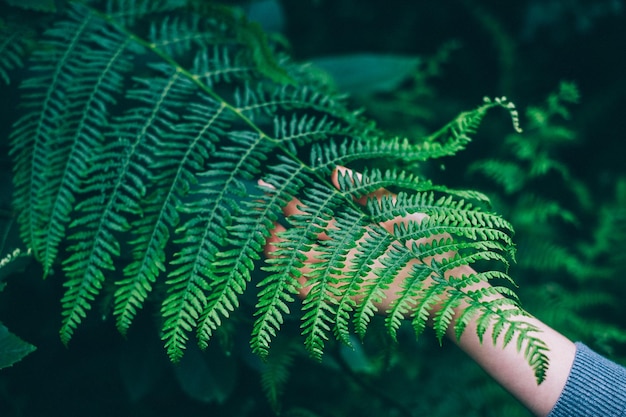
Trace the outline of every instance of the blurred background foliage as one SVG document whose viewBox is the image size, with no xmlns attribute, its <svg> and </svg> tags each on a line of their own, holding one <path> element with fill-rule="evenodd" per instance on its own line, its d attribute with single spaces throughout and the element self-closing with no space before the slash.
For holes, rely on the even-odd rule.
<svg viewBox="0 0 626 417">
<path fill-rule="evenodd" d="M 298 61 L 311 62 L 311 70 L 330 81 L 391 134 L 416 138 L 441 126 L 460 111 L 476 106 L 484 96 L 507 96 L 517 104 L 524 133 L 512 133 L 509 117 L 490 116 L 467 150 L 436 165 L 417 168 L 442 184 L 487 192 L 495 208 L 516 227 L 517 260 L 512 272 L 520 287 L 518 292 L 526 309 L 569 336 L 626 365 L 626 283 L 622 273 L 626 268 L 626 118 L 622 116 L 626 103 L 626 3 L 622 0 L 560 0 L 408 2 L 401 0 L 264 0 L 247 2 L 232 1 L 291 51 Z M 62 287 L 54 276 L 42 282 L 40 267 L 22 258 L 1 271 L 0 282 L 6 284 L 0 295 L 0 319 L 10 330 L 38 348 L 24 360 L 0 372 L 0 415 L 5 416 L 58 416 L 62 415 L 117 416 L 302 416 L 526 416 L 531 415 L 449 342 L 440 347 L 432 336 L 415 341 L 411 329 L 402 329 L 397 346 L 382 331 L 370 333 L 363 344 L 356 341 L 354 350 L 331 343 L 321 365 L 306 357 L 298 332 L 298 322 L 288 323 L 264 364 L 249 352 L 247 325 L 225 334 L 204 353 L 191 346 L 180 366 L 171 365 L 163 352 L 153 318 L 147 313 L 141 314 L 126 340 L 116 333 L 105 307 L 87 321 L 68 349 L 62 346 L 57 334 Z M 1 259 L 20 245 L 10 224 L 10 167 L 6 141 L 1 141 Z M 5 96 L 0 100 L 5 115 L 14 104 Z"/>
</svg>

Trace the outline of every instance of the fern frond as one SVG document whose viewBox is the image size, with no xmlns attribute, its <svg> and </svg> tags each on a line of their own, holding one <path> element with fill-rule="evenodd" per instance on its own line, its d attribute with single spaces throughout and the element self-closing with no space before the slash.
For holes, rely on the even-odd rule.
<svg viewBox="0 0 626 417">
<path fill-rule="evenodd" d="M 429 288 L 425 293 L 422 283 L 432 274 L 432 270 L 425 265 L 416 264 L 411 266 L 412 270 L 408 273 L 406 278 L 401 282 L 401 290 L 393 304 L 387 312 L 385 319 L 385 323 L 389 333 L 393 340 L 397 341 L 397 332 L 405 319 L 415 316 L 419 323 L 420 328 L 426 321 L 429 316 L 432 303 L 439 303 L 438 297 L 444 292 L 437 289 Z M 430 302 L 418 304 L 417 301 L 422 293 L 426 295 L 426 299 Z M 415 333 L 421 333 L 421 330 Z"/>
<path fill-rule="evenodd" d="M 513 242 L 510 236 L 513 230 L 511 224 L 498 215 L 481 210 L 480 208 L 462 200 L 456 200 L 451 196 L 445 196 L 435 199 L 434 193 L 418 193 L 411 195 L 401 192 L 395 197 L 383 196 L 379 199 L 369 199 L 367 206 L 374 221 L 379 222 L 385 222 L 410 213 L 424 213 L 427 217 L 420 222 L 411 222 L 407 223 L 416 230 L 413 238 L 427 237 L 443 233 L 448 233 L 473 240 L 479 239 L 484 240 L 500 241 L 509 248 L 512 249 Z"/>
<path fill-rule="evenodd" d="M 465 295 L 461 292 L 448 292 L 447 295 L 439 306 L 439 309 L 433 319 L 433 329 L 435 330 L 435 334 L 440 344 L 441 344 L 447 331 L 450 327 L 455 314 L 456 310 L 465 298 Z"/>
<path fill-rule="evenodd" d="M 263 363 L 261 370 L 261 386 L 272 409 L 279 416 L 281 409 L 281 398 L 290 375 L 294 357 L 297 351 L 292 338 L 282 342 L 280 340 L 273 346 L 272 350 Z"/>
<path fill-rule="evenodd" d="M 120 332 L 125 333 L 136 314 L 136 310 L 142 306 L 159 274 L 165 270 L 165 250 L 170 238 L 170 230 L 178 224 L 179 216 L 177 210 L 181 205 L 185 195 L 196 183 L 195 175 L 203 170 L 206 158 L 212 153 L 220 136 L 223 136 L 228 125 L 228 119 L 224 114 L 224 104 L 208 101 L 192 105 L 181 123 L 177 124 L 176 135 L 171 133 L 160 138 L 156 161 L 154 165 L 158 187 L 145 202 L 145 210 L 140 219 L 133 224 L 132 233 L 136 236 L 130 243 L 133 247 L 133 262 L 124 269 L 124 279 L 117 282 L 119 288 L 115 293 L 115 308 L 114 313 L 117 317 L 117 325 Z M 188 139 L 184 141 L 179 140 L 181 135 Z"/>
<path fill-rule="evenodd" d="M 307 113 L 300 115 L 293 113 L 289 119 L 284 116 L 278 116 L 274 118 L 274 139 L 288 146 L 302 146 L 320 140 L 325 140 L 332 136 L 346 136 L 354 133 L 352 129 L 348 126 L 338 122 L 326 116 L 320 118 Z"/>
<path fill-rule="evenodd" d="M 412 259 L 408 251 L 403 250 L 396 242 L 393 242 L 393 237 L 389 235 L 388 240 L 383 239 L 375 233 L 369 232 L 365 239 L 365 243 L 359 247 L 362 251 L 372 251 L 359 258 L 361 259 L 355 264 L 359 266 L 359 272 L 366 272 L 372 266 L 365 264 L 374 260 L 381 263 L 372 269 L 377 278 L 371 279 L 361 287 L 361 296 L 360 303 L 355 312 L 354 317 L 355 331 L 362 339 L 372 318 L 378 309 L 377 304 L 381 302 L 385 297 L 385 293 L 401 269 L 405 268 Z M 384 249 L 372 241 L 375 240 L 388 244 Z M 383 235 L 387 235 L 386 231 L 380 231 Z"/>
<path fill-rule="evenodd" d="M 444 156 L 452 155 L 465 148 L 465 145 L 470 142 L 470 135 L 475 133 L 486 114 L 488 110 L 498 106 L 508 110 L 512 120 L 515 130 L 521 132 L 518 113 L 513 103 L 509 102 L 504 97 L 493 100 L 486 98 L 484 100 L 484 104 L 471 111 L 461 113 L 452 121 L 437 131 L 425 138 L 421 144 L 423 151 L 429 155 L 428 159 Z"/>
<path fill-rule="evenodd" d="M 88 53 L 88 42 L 102 24 L 94 15 L 81 6 L 72 6 L 69 12 L 69 20 L 60 23 L 47 31 L 46 36 L 41 42 L 41 48 L 34 52 L 32 68 L 37 75 L 24 80 L 21 87 L 25 92 L 24 105 L 28 112 L 16 123 L 11 135 L 11 148 L 10 153 L 14 160 L 14 204 L 19 215 L 18 219 L 21 234 L 27 246 L 31 248 L 36 259 L 45 262 L 47 270 L 51 262 L 50 256 L 46 256 L 47 248 L 45 230 L 50 221 L 49 208 L 50 200 L 41 196 L 54 194 L 54 190 L 50 188 L 49 183 L 58 184 L 63 171 L 64 152 L 56 152 L 56 138 L 63 130 L 63 120 L 69 114 L 66 98 L 69 89 L 75 85 L 75 77 L 81 73 L 83 55 Z M 68 177 L 75 178 L 75 174 Z"/>
<path fill-rule="evenodd" d="M 381 159 L 393 161 L 416 162 L 424 161 L 430 158 L 431 154 L 423 148 L 419 146 L 415 146 L 407 139 L 396 138 L 388 139 L 377 138 L 376 140 L 363 140 L 359 137 L 349 139 L 344 139 L 339 143 L 333 139 L 329 139 L 322 144 L 316 143 L 312 144 L 310 156 L 311 165 L 321 172 L 329 172 L 337 166 L 346 166 L 355 161 L 376 160 Z"/>
<path fill-rule="evenodd" d="M 358 175 L 352 175 L 347 172 L 343 173 L 339 173 L 338 178 L 339 188 L 356 199 L 367 196 L 380 190 L 391 187 L 416 191 L 429 191 L 436 187 L 431 181 L 407 172 L 403 170 L 393 169 L 387 170 L 383 172 L 377 169 L 365 169 Z"/>
<path fill-rule="evenodd" d="M 304 264 L 305 256 L 283 244 L 276 244 L 278 256 L 291 252 L 293 255 L 288 262 L 281 258 L 269 259 L 263 269 L 271 274 L 256 285 L 261 288 L 259 292 L 255 315 L 257 316 L 253 328 L 251 342 L 251 349 L 262 357 L 268 354 L 271 341 L 276 335 L 284 320 L 283 315 L 291 313 L 287 303 L 293 302 L 300 286 L 297 279 L 301 277 L 300 269 Z M 289 233 L 284 233 L 281 237 L 289 241 Z"/>
<path fill-rule="evenodd" d="M 367 216 L 353 209 L 349 209 L 334 217 L 334 227 L 327 231 L 329 239 L 321 249 L 335 256 L 339 259 L 347 259 L 339 265 L 345 272 L 336 271 L 338 289 L 336 312 L 333 321 L 333 333 L 337 339 L 350 346 L 351 332 L 349 327 L 351 315 L 356 307 L 361 285 L 364 281 L 362 271 L 358 271 L 358 266 L 348 259 L 349 251 L 355 249 L 367 231 Z"/>
<path fill-rule="evenodd" d="M 338 180 L 341 189 L 350 194 L 355 198 L 365 197 L 382 189 L 392 188 L 396 190 L 401 189 L 419 192 L 432 191 L 450 195 L 457 198 L 470 200 L 485 203 L 489 203 L 489 198 L 484 194 L 480 192 L 472 190 L 460 190 L 450 189 L 444 186 L 434 184 L 429 180 L 401 169 L 388 169 L 383 172 L 377 169 L 372 169 L 364 168 L 359 176 L 352 176 L 346 173 L 338 175 Z"/>
<path fill-rule="evenodd" d="M 337 95 L 331 95 L 306 85 L 298 87 L 287 85 L 267 91 L 267 86 L 261 84 L 254 88 L 247 86 L 243 90 L 239 89 L 235 95 L 235 107 L 238 112 L 253 120 L 262 114 L 273 118 L 281 110 L 293 111 L 301 109 L 327 116 L 331 120 L 336 120 L 350 127 L 352 131 L 364 134 L 375 131 L 373 123 L 365 120 L 359 111 L 352 111 L 347 107 L 345 97 Z"/>
<path fill-rule="evenodd" d="M 92 277 L 91 270 L 97 268 L 114 269 L 112 257 L 119 255 L 119 245 L 108 246 L 104 243 L 114 240 L 110 230 L 125 231 L 130 227 L 125 217 L 141 212 L 138 204 L 146 194 L 149 186 L 148 181 L 154 176 L 144 162 L 153 160 L 153 150 L 158 148 L 159 142 L 158 138 L 173 127 L 177 117 L 174 111 L 182 106 L 194 86 L 182 78 L 178 70 L 154 66 L 156 70 L 162 69 L 167 76 L 156 79 L 136 79 L 149 88 L 132 90 L 128 94 L 129 99 L 142 103 L 117 119 L 114 127 L 118 142 L 110 142 L 103 146 L 102 153 L 95 156 L 90 167 L 85 193 L 98 193 L 93 197 L 88 198 L 79 205 L 78 212 L 85 213 L 79 222 L 75 221 L 73 227 L 80 225 L 82 229 L 69 236 L 70 240 L 94 240 L 94 248 L 86 248 L 76 245 L 71 248 L 72 254 L 65 263 L 65 269 L 72 284 L 63 301 L 66 316 L 61 329 L 62 339 L 68 341 L 75 326 L 85 314 L 84 309 L 88 303 L 81 294 L 71 290 L 78 280 L 83 280 L 93 290 L 97 281 L 99 287 L 104 277 L 101 272 L 96 272 L 97 280 Z M 103 177 L 110 177 L 109 171 L 116 174 L 111 182 L 100 183 Z M 104 234 L 105 238 L 101 239 L 99 234 Z M 157 233 L 156 238 L 163 237 Z"/>
<path fill-rule="evenodd" d="M 96 133 L 106 130 L 109 115 L 107 107 L 115 102 L 115 95 L 122 85 L 124 73 L 129 73 L 131 66 L 126 52 L 133 47 L 127 36 L 117 34 L 106 26 L 93 35 L 107 48 L 84 51 L 82 55 L 84 68 L 80 68 L 81 76 L 74 79 L 75 85 L 69 88 L 67 94 L 67 123 L 59 137 L 55 138 L 55 151 L 50 156 L 51 177 L 39 199 L 49 209 L 45 217 L 44 235 L 40 255 L 46 275 L 56 259 L 59 245 L 65 235 L 65 230 L 70 218 L 70 214 L 86 172 L 91 150 L 99 147 L 103 137 Z"/>
<path fill-rule="evenodd" d="M 197 322 L 207 305 L 206 295 L 211 288 L 210 282 L 216 279 L 213 270 L 210 266 L 216 259 L 216 255 L 227 243 L 228 229 L 232 223 L 232 217 L 238 217 L 237 198 L 246 197 L 246 188 L 241 179 L 250 180 L 259 174 L 261 164 L 272 145 L 264 136 L 254 133 L 234 131 L 228 134 L 229 141 L 215 151 L 213 157 L 221 158 L 222 162 L 214 162 L 211 169 L 198 175 L 200 182 L 193 194 L 199 198 L 184 208 L 185 214 L 192 216 L 177 229 L 177 234 L 183 236 L 176 241 L 184 246 L 176 255 L 171 265 L 178 265 L 170 273 L 168 295 L 162 306 L 162 313 L 165 320 L 163 327 L 163 338 L 166 342 L 168 353 L 173 360 L 180 359 L 187 339 L 186 332 L 197 326 Z"/>
<path fill-rule="evenodd" d="M 517 112 L 513 104 L 503 99 L 497 99 L 493 102 L 489 101 L 471 111 L 462 113 L 454 120 L 436 132 L 429 136 L 416 141 L 398 137 L 389 139 L 377 137 L 375 130 L 367 129 L 369 136 L 375 136 L 375 141 L 370 137 L 357 136 L 345 139 L 338 143 L 334 140 L 325 141 L 323 145 L 313 144 L 311 151 L 311 164 L 315 167 L 329 170 L 338 165 L 346 165 L 356 160 L 382 159 L 391 160 L 399 160 L 411 163 L 453 155 L 464 147 L 471 140 L 470 135 L 474 134 L 489 109 L 496 107 L 503 107 L 509 110 L 515 127 L 520 130 Z"/>
<path fill-rule="evenodd" d="M 286 303 L 293 301 L 293 296 L 299 287 L 297 280 L 302 276 L 301 268 L 305 265 L 306 253 L 317 240 L 320 233 L 324 231 L 332 217 L 334 209 L 341 202 L 338 198 L 339 194 L 331 192 L 314 184 L 310 184 L 302 200 L 303 206 L 299 208 L 307 214 L 289 216 L 289 222 L 293 226 L 278 235 L 284 240 L 275 244 L 277 249 L 272 252 L 273 259 L 268 259 L 268 265 L 262 268 L 271 274 L 257 285 L 263 289 L 259 292 L 256 314 L 257 318 L 254 324 L 251 344 L 253 351 L 263 356 L 267 355 L 270 340 L 276 333 L 283 321 L 282 313 L 288 314 L 289 309 Z M 323 332 L 319 330 L 318 326 L 325 327 L 324 323 L 327 319 L 327 315 L 320 311 L 315 309 L 308 315 L 313 319 L 303 322 L 303 334 L 313 333 L 312 338 L 308 345 L 311 354 L 315 355 L 321 353 L 316 349 L 321 342 Z M 313 306 L 321 304 L 314 302 Z"/>
<path fill-rule="evenodd" d="M 360 224 L 355 230 L 353 222 L 346 234 L 341 227 L 335 220 L 333 224 L 333 231 L 327 244 L 320 247 L 320 252 L 316 260 L 320 261 L 312 265 L 311 270 L 307 277 L 307 285 L 310 285 L 310 290 L 303 303 L 303 314 L 301 327 L 305 336 L 305 346 L 312 356 L 320 360 L 323 352 L 324 340 L 328 339 L 327 335 L 335 322 L 332 317 L 339 317 L 339 298 L 342 294 L 337 285 L 343 269 L 346 268 L 346 262 L 348 253 L 355 245 L 354 237 L 364 234 L 365 224 Z M 316 198 L 322 198 L 327 192 L 323 190 L 310 190 L 318 194 Z M 343 333 L 344 341 L 348 335 Z"/>
<path fill-rule="evenodd" d="M 491 342 L 495 345 L 500 344 L 503 348 L 515 340 L 517 350 L 523 353 L 528 363 L 533 370 L 538 383 L 544 380 L 549 362 L 547 355 L 548 347 L 539 336 L 540 332 L 537 328 L 523 319 L 526 313 L 520 309 L 516 301 L 508 298 L 489 298 L 499 288 L 488 288 L 479 290 L 467 292 L 465 300 L 467 305 L 456 320 L 455 329 L 456 338 L 460 338 L 470 320 L 476 320 L 476 333 L 479 339 L 483 344 L 483 337 L 491 327 Z"/>
<path fill-rule="evenodd" d="M 303 185 L 300 176 L 302 166 L 286 159 L 283 164 L 272 167 L 273 173 L 263 178 L 273 188 L 263 188 L 264 193 L 244 201 L 240 212 L 241 220 L 236 224 L 229 225 L 228 247 L 233 249 L 226 249 L 216 254 L 216 259 L 212 264 L 215 276 L 206 306 L 198 323 L 198 339 L 201 347 L 206 347 L 213 333 L 221 324 L 222 318 L 226 318 L 238 305 L 237 295 L 242 294 L 251 278 L 251 273 L 265 246 L 266 241 L 283 207 L 298 191 Z"/>
<path fill-rule="evenodd" d="M 415 276 L 416 279 L 410 280 L 411 286 L 407 286 L 404 292 L 408 294 L 412 294 L 407 290 L 417 291 L 421 290 L 416 305 L 411 313 L 412 317 L 411 322 L 414 332 L 417 338 L 425 330 L 429 317 L 431 317 L 434 307 L 442 301 L 447 293 L 449 288 L 445 281 L 439 280 L 439 285 L 431 285 L 425 289 L 421 289 L 421 283 L 426 277 L 426 273 L 435 278 L 437 276 L 431 275 L 433 271 L 430 268 L 426 268 L 421 271 L 421 274 Z M 393 318 L 388 321 L 387 326 L 393 336 L 401 324 L 398 321 L 398 314 L 403 312 L 399 305 Z M 413 288 L 417 285 L 417 288 Z"/>
<path fill-rule="evenodd" d="M 183 57 L 195 46 L 203 48 L 208 44 L 207 40 L 215 37 L 210 32 L 206 32 L 201 29 L 200 25 L 204 21 L 199 15 L 193 14 L 184 16 L 166 16 L 161 20 L 156 21 L 151 24 L 148 40 L 150 41 L 153 47 L 172 57 Z"/>
<path fill-rule="evenodd" d="M 277 56 L 258 25 L 247 22 L 230 9 L 181 0 L 109 0 L 104 12 L 92 4 L 69 3 L 67 16 L 45 34 L 23 84 L 27 112 L 15 126 L 11 138 L 11 154 L 15 162 L 15 202 L 21 234 L 49 275 L 59 256 L 66 277 L 60 337 L 67 344 L 111 276 L 116 282 L 110 299 L 118 330 L 125 334 L 162 278 L 165 294 L 160 300 L 162 340 L 172 362 L 181 359 L 192 332 L 203 349 L 239 306 L 283 210 L 294 199 L 301 201 L 301 213 L 287 217 L 287 226 L 262 270 L 268 274 L 259 282 L 250 347 L 264 358 L 306 280 L 309 292 L 302 303 L 301 330 L 308 353 L 319 360 L 331 335 L 349 345 L 351 330 L 362 337 L 396 279 L 406 276 L 386 319 L 389 332 L 394 339 L 403 319 L 409 319 L 418 334 L 431 317 L 439 339 L 453 324 L 453 312 L 461 302 L 470 304 L 469 313 L 453 325 L 459 333 L 472 315 L 478 320 L 482 337 L 487 324 L 494 324 L 494 335 L 510 343 L 516 334 L 537 372 L 547 363 L 531 329 L 516 323 L 512 313 L 502 312 L 503 305 L 517 307 L 512 292 L 496 288 L 508 301 L 489 301 L 493 293 L 467 290 L 474 282 L 495 278 L 510 279 L 504 271 L 456 277 L 457 268 L 480 262 L 506 269 L 513 253 L 511 224 L 482 207 L 489 201 L 483 193 L 449 189 L 399 168 L 382 171 L 366 168 L 360 178 L 339 175 L 339 190 L 327 178 L 336 166 L 377 160 L 415 163 L 453 154 L 464 148 L 490 108 L 507 108 L 518 130 L 517 111 L 503 97 L 464 113 L 432 135 L 416 140 L 386 137 L 359 111 L 351 110 L 345 97 L 333 93 L 301 68 Z M 0 44 L 0 77 L 17 59 L 2 52 L 20 50 Z M 279 396 L 281 375 L 267 388 L 271 403 Z M 384 187 L 398 194 L 373 198 Z M 398 221 L 419 213 L 426 216 L 420 221 Z M 309 264 L 313 247 L 318 258 Z M 120 259 L 122 250 L 131 257 Z"/>
<path fill-rule="evenodd" d="M 412 310 L 418 305 L 417 300 L 423 297 L 431 299 L 420 304 L 414 319 L 414 326 L 419 329 L 423 329 L 425 322 L 419 324 L 418 321 L 425 320 L 430 316 L 429 310 L 433 304 L 439 304 L 439 298 L 451 288 L 461 289 L 479 281 L 497 278 L 502 279 L 514 284 L 512 280 L 507 274 L 497 271 L 491 271 L 473 276 L 460 278 L 459 282 L 454 281 L 450 278 L 446 280 L 439 278 L 439 284 L 431 288 L 423 288 L 422 285 L 427 278 L 437 278 L 461 265 L 468 265 L 478 260 L 495 260 L 508 265 L 507 259 L 496 252 L 501 249 L 501 245 L 489 241 L 485 242 L 471 242 L 455 243 L 451 238 L 440 238 L 425 244 L 412 243 L 411 253 L 414 258 L 426 261 L 438 255 L 448 254 L 458 251 L 466 252 L 471 249 L 471 256 L 459 256 L 449 259 L 445 263 L 441 264 L 427 262 L 423 264 L 413 264 L 412 269 L 405 280 L 403 280 L 398 296 L 387 313 L 386 324 L 390 334 L 394 339 L 403 319 L 413 315 Z M 447 307 L 451 309 L 455 309 L 458 301 L 462 300 L 462 296 Z M 450 322 L 441 322 L 439 329 L 444 330 Z M 398 235 L 399 240 L 406 240 L 407 236 Z M 516 299 L 515 295 L 511 293 L 506 294 Z M 444 336 L 440 331 L 437 336 Z M 447 319 L 444 315 L 440 320 Z"/>
<path fill-rule="evenodd" d="M 214 47 L 204 49 L 203 52 L 197 54 L 191 72 L 193 78 L 199 80 L 212 89 L 216 85 L 224 83 L 229 84 L 253 78 L 254 74 L 254 66 L 241 60 L 231 49 L 224 46 L 215 45 Z"/>
<path fill-rule="evenodd" d="M 76 209 L 81 211 L 82 216 L 74 220 L 69 227 L 75 232 L 67 239 L 76 242 L 67 249 L 71 253 L 63 262 L 63 267 L 67 280 L 64 285 L 67 289 L 62 299 L 62 325 L 60 331 L 61 340 L 67 345 L 77 326 L 87 314 L 95 297 L 101 289 L 105 278 L 104 271 L 114 269 L 113 257 L 118 256 L 120 252 L 120 244 L 115 236 L 115 232 L 125 232 L 129 226 L 127 220 L 114 210 L 115 200 L 103 198 L 104 193 L 111 193 L 111 188 L 106 186 L 110 182 L 116 181 L 121 168 L 117 166 L 109 171 L 87 179 L 83 185 L 84 190 L 94 192 L 92 196 L 79 203 Z M 120 154 L 126 150 L 125 143 L 111 143 L 99 154 L 100 162 L 104 161 L 108 164 L 118 159 Z"/>
<path fill-rule="evenodd" d="M 125 27 L 132 27 L 139 21 L 149 15 L 154 15 L 158 13 L 166 13 L 184 7 L 187 3 L 183 0 L 107 0 L 105 10 L 106 16 L 119 25 Z"/>
</svg>

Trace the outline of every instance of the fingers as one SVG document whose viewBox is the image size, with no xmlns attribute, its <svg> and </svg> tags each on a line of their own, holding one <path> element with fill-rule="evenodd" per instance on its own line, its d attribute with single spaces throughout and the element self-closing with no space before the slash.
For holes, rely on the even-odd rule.
<svg viewBox="0 0 626 417">
<path fill-rule="evenodd" d="M 266 244 L 264 248 L 264 253 L 267 258 L 271 258 L 275 256 L 272 253 L 277 249 L 276 243 L 283 241 L 279 236 L 280 233 L 286 231 L 285 227 L 279 223 L 275 223 L 270 237 L 266 240 Z M 310 291 L 310 286 L 306 285 L 311 269 L 307 264 L 301 269 L 302 275 L 297 280 L 299 283 L 298 294 L 300 298 L 305 298 Z M 306 253 L 309 265 L 312 261 L 313 263 L 319 253 L 313 250 Z"/>
<path fill-rule="evenodd" d="M 312 269 L 310 265 L 321 261 L 319 259 L 320 252 L 313 249 L 305 253 L 306 259 L 304 267 L 300 269 L 302 273 L 297 280 L 299 283 L 298 294 L 300 298 L 305 298 L 311 289 L 310 285 L 306 285 Z M 276 244 L 285 240 L 280 237 L 280 234 L 286 230 L 285 226 L 277 222 L 274 222 L 274 227 L 271 231 L 270 237 L 266 241 L 264 248 L 264 254 L 267 258 L 271 258 L 275 257 L 274 252 L 277 248 Z M 295 198 L 286 203 L 288 204 L 282 209 L 285 216 L 307 214 L 299 208 L 304 206 L 299 199 Z M 263 187 L 274 189 L 272 185 L 262 180 L 258 180 L 258 184 Z M 324 231 L 317 236 L 319 240 L 330 239 Z"/>
<path fill-rule="evenodd" d="M 384 229 L 393 234 L 395 225 L 402 223 L 406 224 L 412 221 L 419 223 L 428 217 L 426 214 L 417 212 L 402 216 L 398 216 L 392 219 L 379 223 Z M 340 190 L 339 175 L 346 175 L 352 178 L 355 176 L 360 180 L 362 178 L 362 174 L 351 170 L 342 166 L 338 166 L 331 175 L 331 179 L 334 185 Z M 380 188 L 369 194 L 356 199 L 358 203 L 365 205 L 369 199 L 375 198 L 379 200 L 384 196 L 390 197 L 395 202 L 396 198 L 395 194 L 384 188 Z M 415 241 L 419 243 L 421 241 Z"/>
<path fill-rule="evenodd" d="M 452 256 L 452 252 L 429 257 L 411 260 L 401 272 L 399 276 L 385 293 L 386 297 L 379 307 L 382 311 L 388 307 L 390 302 L 395 299 L 401 288 L 401 283 L 415 265 L 421 263 L 430 263 L 433 259 L 438 260 Z M 305 265 L 301 269 L 302 274 L 299 280 L 300 286 L 299 293 L 300 297 L 306 297 L 311 288 L 311 284 L 306 281 L 311 275 L 313 264 L 320 262 L 320 252 L 315 250 L 315 246 L 306 255 Z M 394 234 L 396 225 L 403 223 L 415 222 L 420 223 L 429 216 L 424 213 L 412 213 L 407 215 L 396 217 L 378 224 L 390 233 Z M 331 182 L 337 189 L 341 189 L 340 175 L 346 176 L 350 179 L 356 178 L 360 180 L 363 175 L 339 165 L 331 174 Z M 265 248 L 265 255 L 272 258 L 276 243 L 281 241 L 280 233 L 286 230 L 284 226 L 276 224 Z M 373 192 L 354 200 L 358 203 L 365 205 L 369 199 L 375 198 L 379 200 L 384 196 L 395 199 L 396 195 L 383 187 Z M 294 198 L 282 209 L 285 216 L 306 214 L 301 201 Z M 427 243 L 448 236 L 444 235 L 437 235 L 415 240 L 407 239 L 404 243 L 406 247 L 412 250 L 415 244 Z M 354 249 L 348 256 L 346 260 L 347 269 L 355 256 Z M 322 232 L 317 237 L 320 241 L 330 239 L 326 233 Z M 259 180 L 259 185 L 270 188 L 274 188 L 269 184 Z M 332 219 L 327 226 L 327 229 L 335 227 L 335 223 Z M 383 267 L 377 258 L 374 267 L 379 268 Z"/>
<path fill-rule="evenodd" d="M 362 174 L 358 172 L 355 172 L 350 169 L 343 166 L 337 166 L 333 171 L 331 175 L 331 180 L 333 184 L 337 189 L 341 189 L 339 182 L 339 176 L 340 174 L 349 176 L 352 179 L 355 175 L 360 181 L 362 178 Z M 383 195 L 391 196 L 395 198 L 394 194 L 383 188 L 374 191 L 374 192 L 356 199 L 356 201 L 363 205 L 365 205 L 368 199 L 373 198 L 381 199 Z"/>
</svg>

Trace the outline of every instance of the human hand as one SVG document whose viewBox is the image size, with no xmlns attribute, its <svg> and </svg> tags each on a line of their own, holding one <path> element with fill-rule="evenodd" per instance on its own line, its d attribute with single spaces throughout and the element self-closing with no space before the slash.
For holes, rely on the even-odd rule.
<svg viewBox="0 0 626 417">
<path fill-rule="evenodd" d="M 400 269 L 391 283 L 381 290 L 379 298 L 372 301 L 379 313 L 386 313 L 390 311 L 402 290 L 406 279 L 418 268 L 432 265 L 432 261 L 439 262 L 454 257 L 455 252 L 450 251 L 424 257 L 414 256 Z M 366 233 L 347 254 L 345 266 L 342 271 L 344 275 L 335 277 L 339 283 L 346 273 L 351 270 L 361 244 L 375 228 L 381 228 L 388 233 L 393 236 L 395 227 L 413 222 L 420 223 L 429 217 L 425 214 L 417 212 L 402 216 L 398 216 L 393 219 L 370 225 Z M 301 298 L 306 298 L 315 283 L 311 281 L 312 272 L 316 264 L 321 262 L 322 253 L 319 249 L 329 238 L 325 231 L 318 235 L 318 244 L 314 245 L 306 254 L 306 261 L 300 270 L 301 274 L 297 280 L 299 284 L 298 293 Z M 377 258 L 373 259 L 360 287 L 361 291 L 351 298 L 356 305 L 362 301 L 364 289 L 369 282 L 377 278 L 376 271 L 385 268 L 384 262 L 385 252 Z M 437 240 L 451 239 L 450 234 L 438 234 L 424 238 L 409 240 L 403 243 L 395 241 L 390 245 L 388 250 L 401 244 L 410 251 Z M 280 233 L 286 230 L 284 226 L 277 223 L 265 247 L 265 255 L 271 258 L 277 242 L 281 241 Z M 350 179 L 356 176 L 360 179 L 362 175 L 343 167 L 338 167 L 332 172 L 331 180 L 336 189 L 341 189 L 340 185 L 339 176 L 344 175 Z M 355 200 L 358 204 L 365 206 L 368 199 L 380 199 L 385 197 L 395 201 L 396 196 L 387 190 L 381 189 Z M 410 307 L 416 307 L 421 301 L 420 294 L 424 294 L 434 283 L 432 276 L 426 276 L 421 283 L 421 289 L 409 303 Z M 466 265 L 462 265 L 446 271 L 445 278 L 467 276 L 475 273 L 472 268 Z M 305 213 L 301 210 L 302 204 L 298 199 L 292 199 L 285 207 L 283 212 L 286 217 Z M 446 295 L 445 293 L 440 295 L 440 302 L 429 305 L 427 310 L 432 314 L 437 314 Z M 467 292 L 488 286 L 486 282 L 480 281 L 466 287 Z M 328 229 L 335 228 L 332 220 L 328 225 Z M 264 187 L 270 184 L 259 182 Z"/>
<path fill-rule="evenodd" d="M 443 276 L 437 273 L 437 265 L 454 260 L 457 254 L 454 250 L 420 257 L 420 248 L 432 242 L 453 239 L 449 234 L 434 234 L 422 239 L 393 242 L 387 249 L 400 245 L 415 254 L 394 277 L 374 302 L 377 311 L 386 315 L 386 320 L 398 316 L 396 306 L 404 301 L 403 314 L 409 318 L 427 311 L 429 324 L 434 324 L 439 337 L 446 333 L 471 357 L 501 384 L 538 416 L 546 416 L 555 403 L 564 385 L 575 354 L 575 345 L 556 331 L 523 311 L 516 302 L 505 297 L 506 291 L 491 286 L 487 279 L 470 279 L 479 276 L 466 261 L 445 270 Z M 341 285 L 343 275 L 348 274 L 359 254 L 360 243 L 370 234 L 374 236 L 380 228 L 393 237 L 402 225 L 429 221 L 428 214 L 417 212 L 368 226 L 366 234 L 348 252 L 344 267 L 338 274 L 336 285 Z M 330 238 L 325 231 L 318 235 L 318 244 L 312 246 L 297 278 L 299 297 L 306 299 L 317 284 L 314 271 L 324 254 L 322 248 Z M 355 306 L 363 303 L 368 283 L 381 280 L 376 271 L 385 268 L 386 251 L 372 262 L 352 300 Z M 287 229 L 278 223 L 265 246 L 265 254 L 271 258 L 276 244 L 282 240 L 281 233 Z M 364 206 L 369 199 L 396 199 L 395 195 L 384 189 L 380 189 L 355 201 Z M 418 290 L 410 292 L 411 300 L 401 300 L 407 293 L 407 281 L 415 283 L 416 269 L 427 272 L 420 281 Z M 301 202 L 294 199 L 283 208 L 285 216 L 304 214 Z M 350 178 L 361 175 L 339 166 L 332 174 L 331 181 L 340 190 L 339 175 L 346 175 Z M 424 301 L 427 297 L 432 300 L 431 288 L 437 288 L 437 301 L 424 306 Z M 329 233 L 335 226 L 332 220 L 326 229 Z M 448 303 L 450 297 L 456 297 L 457 303 Z M 483 343 L 484 338 L 492 339 L 493 343 Z M 439 320 L 448 313 L 450 320 Z"/>
</svg>

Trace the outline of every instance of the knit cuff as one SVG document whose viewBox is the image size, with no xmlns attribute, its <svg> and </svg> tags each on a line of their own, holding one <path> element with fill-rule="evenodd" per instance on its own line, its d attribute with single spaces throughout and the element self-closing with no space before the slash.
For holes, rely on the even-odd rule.
<svg viewBox="0 0 626 417">
<path fill-rule="evenodd" d="M 562 393 L 548 417 L 626 417 L 626 369 L 614 363 L 594 352 L 582 343 L 576 343 L 577 350 L 570 374 Z"/>
</svg>

